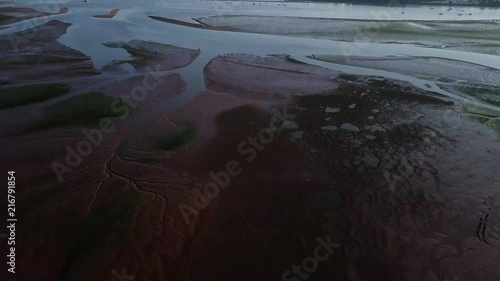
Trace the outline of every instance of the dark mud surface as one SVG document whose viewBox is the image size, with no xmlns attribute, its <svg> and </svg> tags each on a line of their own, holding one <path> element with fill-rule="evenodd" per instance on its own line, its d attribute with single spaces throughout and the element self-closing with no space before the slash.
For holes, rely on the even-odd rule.
<svg viewBox="0 0 500 281">
<path fill-rule="evenodd" d="M 158 16 L 147 16 L 151 19 L 171 24 L 173 24 L 190 27 L 193 28 L 203 29 L 216 30 L 230 30 L 229 27 L 223 26 L 210 26 L 199 21 L 195 19 L 198 23 L 194 23 L 182 21 L 177 20 Z"/>
<path fill-rule="evenodd" d="M 16 7 L 0 7 L 0 25 L 7 25 L 18 22 L 37 18 L 51 15 L 55 15 L 67 13 L 69 10 L 66 8 L 60 8 L 59 13 L 52 13 L 42 12 L 35 9 L 30 8 Z M 5 4 L 10 2 L 0 2 L 0 5 Z"/>
<path fill-rule="evenodd" d="M 177 47 L 175 46 L 139 40 L 132 40 L 128 42 L 111 42 L 104 44 L 108 47 L 113 48 L 121 48 L 127 51 L 132 56 L 131 60 L 116 62 L 112 65 L 105 66 L 105 69 L 111 70 L 124 63 L 130 63 L 137 71 L 142 71 L 154 64 L 157 71 L 161 71 L 181 68 L 190 64 L 199 56 L 201 50 L 195 50 Z"/>
<path fill-rule="evenodd" d="M 240 96 L 253 97 L 259 99 L 268 99 L 273 97 L 282 99 L 291 95 L 301 95 L 326 92 L 335 89 L 337 85 L 333 78 L 339 74 L 332 70 L 310 65 L 295 61 L 286 55 L 262 57 L 248 54 L 229 54 L 217 57 L 211 60 L 204 69 L 204 75 L 207 89 L 217 92 L 228 93 L 232 93 Z"/>
<path fill-rule="evenodd" d="M 80 52 L 67 47 L 57 42 L 58 38 L 65 33 L 70 24 L 64 23 L 60 21 L 53 20 L 34 28 L 12 34 L 0 36 L 0 64 L 2 64 L 0 71 L 0 80 L 4 81 L 4 84 L 13 84 L 29 82 L 72 78 L 88 76 L 99 74 L 94 68 L 91 59 Z"/>
<path fill-rule="evenodd" d="M 110 19 L 113 18 L 119 11 L 119 9 L 115 9 L 111 10 L 109 13 L 102 15 L 96 15 L 93 17 L 100 18 Z"/>
<path fill-rule="evenodd" d="M 161 81 L 127 116 L 110 118 L 116 129 L 106 134 L 92 151 L 79 159 L 68 157 L 67 147 L 75 149 L 88 139 L 82 129 L 96 138 L 96 128 L 63 127 L 35 133 L 22 132 L 24 120 L 4 124 L 21 132 L 5 135 L 0 159 L 15 159 L 9 163 L 1 162 L 2 167 L 16 170 L 19 175 L 19 216 L 24 225 L 18 231 L 20 268 L 31 268 L 16 274 L 17 280 L 109 280 L 111 268 L 124 269 L 138 280 L 280 280 L 285 272 L 313 254 L 318 238 L 329 239 L 337 246 L 306 280 L 479 280 L 500 280 L 500 224 L 498 199 L 500 146 L 494 130 L 463 117 L 462 104 L 451 102 L 403 82 L 374 77 L 350 76 L 291 61 L 286 56 L 264 57 L 231 54 L 213 59 L 205 68 L 206 89 L 180 108 L 165 112 L 141 127 L 144 120 L 186 92 L 189 85 L 179 73 L 161 74 Z M 163 132 L 180 132 L 194 126 L 196 134 L 189 144 L 174 151 L 159 150 L 154 143 Z M 199 191 L 215 179 L 210 174 L 228 170 L 229 164 L 238 171 L 209 201 L 199 200 Z M 115 97 L 141 83 L 146 75 L 140 75 L 112 82 L 93 90 Z M 69 167 L 60 183 L 53 169 L 54 160 Z M 205 205 L 187 221 L 179 207 Z M 65 30 L 65 24 L 52 22 L 46 29 Z M 27 109 L 21 107 L 0 113 L 4 116 Z M 283 128 L 269 135 L 272 126 Z"/>
</svg>

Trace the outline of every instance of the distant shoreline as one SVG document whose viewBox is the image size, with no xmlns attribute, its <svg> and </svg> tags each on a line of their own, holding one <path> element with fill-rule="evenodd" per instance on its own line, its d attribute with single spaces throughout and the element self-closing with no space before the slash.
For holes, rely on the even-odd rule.
<svg viewBox="0 0 500 281">
<path fill-rule="evenodd" d="M 500 8 L 500 3 L 498 6 L 486 5 L 475 4 L 459 3 L 461 4 L 455 3 L 448 3 L 426 2 L 420 3 L 401 3 L 397 5 L 390 6 L 388 7 L 400 7 L 423 6 L 438 6 L 461 7 L 466 7 L 487 8 Z M 359 5 L 382 6 L 389 6 L 384 4 L 380 4 L 369 2 L 346 2 L 324 1 L 304 1 L 296 0 L 298 1 L 290 0 L 283 1 L 281 2 L 300 3 L 316 3 L 314 4 L 323 3 L 329 3 L 344 4 Z M 267 2 L 265 1 L 258 1 L 261 2 Z M 386 1 L 389 3 L 390 1 Z"/>
<path fill-rule="evenodd" d="M 293 0 L 267 0 L 269 1 L 261 0 L 257 0 L 253 1 L 249 0 L 237 0 L 233 1 L 215 0 L 201 0 L 204 2 L 245 2 L 252 3 L 250 2 L 259 3 L 265 2 L 274 3 L 301 3 L 324 4 L 332 3 L 335 4 L 364 5 L 373 6 L 388 6 L 387 4 L 380 4 L 369 2 L 353 2 L 319 1 L 315 1 Z M 472 7 L 479 8 L 500 9 L 500 3 L 496 6 L 488 5 L 473 4 L 461 3 L 446 3 L 426 2 L 421 3 L 401 3 L 397 5 L 389 6 L 391 7 L 401 7 L 424 6 L 437 6 L 460 7 Z M 387 1 L 388 3 L 391 1 Z"/>
<path fill-rule="evenodd" d="M 420 3 L 401 3 L 397 5 L 390 6 L 388 7 L 397 7 L 430 6 L 437 6 L 460 7 L 466 7 L 471 8 L 469 7 L 482 8 L 500 8 L 500 3 L 498 6 L 486 5 L 472 4 L 462 3 L 458 4 L 454 3 L 447 3 L 425 2 Z M 285 0 L 280 2 L 295 3 L 305 3 L 324 4 L 328 3 L 341 4 L 357 5 L 374 6 L 388 6 L 387 4 L 380 4 L 369 2 L 355 2 L 357 3 L 350 2 L 346 2 L 338 1 L 340 2 L 332 1 L 317 1 Z M 246 2 L 270 2 L 268 1 L 243 1 Z M 390 0 L 386 2 L 390 4 Z M 211 0 L 214 1 L 220 1 L 218 0 Z"/>
</svg>

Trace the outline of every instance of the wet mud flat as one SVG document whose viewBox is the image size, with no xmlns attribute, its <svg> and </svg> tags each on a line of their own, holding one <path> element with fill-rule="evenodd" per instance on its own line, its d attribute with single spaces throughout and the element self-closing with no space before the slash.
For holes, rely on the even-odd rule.
<svg viewBox="0 0 500 281">
<path fill-rule="evenodd" d="M 18 233 L 24 244 L 22 266 L 32 269 L 19 275 L 21 280 L 79 280 L 110 279 L 110 268 L 124 268 L 138 280 L 280 280 L 288 269 L 312 255 L 320 237 L 335 244 L 328 258 L 307 274 L 309 280 L 420 280 L 467 279 L 472 275 L 484 280 L 499 280 L 500 273 L 495 266 L 500 258 L 498 205 L 499 145 L 495 131 L 462 116 L 462 105 L 403 82 L 376 77 L 352 76 L 295 61 L 285 55 L 262 57 L 246 54 L 227 54 L 213 59 L 203 68 L 206 89 L 178 108 L 162 111 L 155 119 L 151 116 L 185 93 L 189 86 L 188 78 L 175 73 L 158 73 L 157 79 L 142 73 L 95 88 L 96 93 L 68 94 L 56 102 L 41 104 L 40 121 L 52 114 L 66 117 L 62 123 L 42 123 L 46 128 L 4 136 L 14 150 L 1 152 L 7 156 L 19 151 L 21 157 L 10 165 L 26 176 L 20 184 L 20 213 L 26 227 Z M 120 95 L 144 80 L 159 82 L 136 107 L 120 102 Z M 133 59 L 162 59 L 158 52 L 166 47 L 142 43 L 131 49 Z M 182 60 L 166 60 L 165 69 L 174 69 L 191 63 L 197 58 L 194 46 Z M 92 139 L 100 143 L 78 160 L 65 147 L 77 150 Z M 219 194 L 198 201 L 211 181 L 219 185 Z M 54 161 L 68 166 L 60 183 L 53 168 Z M 83 122 L 65 109 L 69 104 L 79 115 L 90 119 Z M 180 206 L 195 208 L 195 212 L 183 213 Z M 110 118 L 114 130 L 99 121 Z M 231 169 L 231 177 L 213 177 Z M 3 112 L 22 112 L 24 105 Z M 100 138 L 97 129 L 109 131 Z M 113 103 L 119 108 L 118 113 L 110 109 Z"/>
<path fill-rule="evenodd" d="M 8 164 L 15 167 L 19 174 L 25 175 L 19 182 L 19 199 L 22 205 L 18 214 L 25 219 L 26 227 L 17 232 L 27 247 L 22 250 L 26 258 L 18 262 L 20 267 L 37 266 L 31 271 L 19 273 L 21 280 L 37 280 L 42 276 L 49 276 L 50 280 L 86 280 L 109 276 L 111 269 L 126 263 L 129 268 L 143 268 L 139 264 L 156 269 L 153 275 L 146 274 L 155 280 L 162 280 L 162 272 L 169 276 L 174 276 L 177 269 L 173 266 L 169 270 L 167 264 L 182 257 L 184 253 L 180 246 L 192 230 L 188 225 L 170 225 L 176 221 L 177 209 L 175 204 L 168 210 L 164 197 L 171 203 L 188 195 L 194 179 L 182 171 L 152 164 L 147 160 L 134 160 L 133 155 L 118 155 L 118 148 L 126 134 L 139 120 L 183 91 L 186 87 L 179 75 L 166 75 L 156 89 L 149 92 L 149 99 L 141 101 L 141 107 L 134 109 L 119 101 L 119 94 L 128 92 L 143 81 L 144 77 L 139 76 L 106 85 L 92 93 L 84 92 L 73 97 L 71 92 L 61 97 L 66 99 L 41 108 L 30 105 L 3 110 L 2 115 L 21 110 L 25 107 L 40 110 L 40 114 L 27 121 L 23 130 L 18 129 L 16 134 L 3 135 L 6 146 L 2 150 L 2 159 L 15 159 L 7 163 L 2 160 L 2 167 Z M 50 262 L 41 261 L 37 257 L 47 246 L 55 250 L 48 253 L 52 258 Z M 63 169 L 63 180 L 59 181 L 53 165 L 55 161 Z M 68 107 L 84 118 L 75 119 L 73 114 L 63 115 Z M 48 113 L 63 117 L 64 124 L 57 125 L 62 121 L 50 119 Z M 92 270 L 96 259 L 102 262 L 102 267 Z M 137 264 L 136 251 L 144 253 Z M 118 114 L 110 110 L 115 100 Z M 101 127 L 100 120 L 109 120 L 109 124 Z M 38 234 L 37 238 L 29 238 L 33 230 Z M 160 249 L 161 253 L 153 253 L 152 248 Z M 94 112 L 96 119 L 84 112 Z M 83 144 L 84 154 L 78 153 Z M 13 158 L 18 153 L 23 156 Z M 33 124 L 40 124 L 33 129 Z"/>
<path fill-rule="evenodd" d="M 44 277 L 50 280 L 86 280 L 108 276 L 111 268 L 136 260 L 134 251 L 143 251 L 149 258 L 139 260 L 155 269 L 155 273 L 143 272 L 155 280 L 163 279 L 162 275 L 175 276 L 179 268 L 168 263 L 178 262 L 185 254 L 181 246 L 193 231 L 193 226 L 174 224 L 178 215 L 175 203 L 168 212 L 165 199 L 169 197 L 169 203 L 187 197 L 195 179 L 179 169 L 170 173 L 164 164 L 160 169 L 148 159 L 135 160 L 134 155 L 118 154 L 119 147 L 130 130 L 151 113 L 170 102 L 172 98 L 185 91 L 186 83 L 179 74 L 161 72 L 183 67 L 191 63 L 199 54 L 199 50 L 190 50 L 162 44 L 137 40 L 125 43 L 138 70 L 134 74 L 121 73 L 112 67 L 96 71 L 90 58 L 57 42 L 69 25 L 59 21 L 51 21 L 25 33 L 37 35 L 28 37 L 21 33 L 6 35 L 4 39 L 29 37 L 18 48 L 8 44 L 2 44 L 2 58 L 6 61 L 5 80 L 0 90 L 3 95 L 1 100 L 2 138 L 5 142 L 1 152 L 1 167 L 15 166 L 18 172 L 26 176 L 18 182 L 24 186 L 19 191 L 19 200 L 25 203 L 18 214 L 26 220 L 26 228 L 19 230 L 19 237 L 27 246 L 24 253 L 27 258 L 19 262 L 20 266 L 33 269 L 19 274 L 21 280 L 37 280 Z M 122 95 L 129 94 L 138 84 L 148 88 L 146 96 L 134 100 L 137 104 L 125 104 Z M 56 264 L 50 265 L 48 260 L 39 260 L 38 256 L 48 247 L 54 249 L 50 254 Z M 70 71 L 80 60 L 87 64 L 89 72 Z M 162 244 L 161 254 L 149 254 L 151 246 Z M 92 270 L 94 257 L 103 262 L 101 269 Z M 34 74 L 27 76 L 19 69 L 30 68 Z M 59 179 L 55 167 L 62 168 L 63 178 Z M 32 231 L 38 232 L 39 236 L 30 238 Z M 145 73 L 147 65 L 152 67 L 150 73 Z M 123 250 L 123 260 L 117 253 Z M 151 225 L 150 219 L 157 221 Z"/>
<path fill-rule="evenodd" d="M 119 9 L 114 9 L 109 12 L 109 13 L 101 15 L 95 15 L 94 17 L 98 18 L 109 19 L 113 18 L 119 11 Z"/>
<path fill-rule="evenodd" d="M 484 48 L 489 44 L 498 46 L 500 38 L 498 34 L 499 26 L 492 21 L 417 21 L 413 20 L 405 21 L 391 20 L 391 14 L 385 12 L 380 15 L 380 20 L 362 20 L 292 17 L 249 16 L 241 15 L 222 15 L 198 18 L 195 20 L 210 26 L 216 26 L 220 25 L 227 26 L 235 31 L 255 33 L 274 34 L 312 38 L 317 38 L 351 42 L 360 41 L 395 43 L 412 43 L 441 48 L 447 46 L 454 48 L 462 48 L 465 43 L 472 51 L 490 53 L 495 51 Z"/>
<path fill-rule="evenodd" d="M 234 190 L 226 190 L 211 218 L 215 225 L 208 224 L 205 236 L 198 244 L 202 249 L 195 252 L 198 261 L 193 267 L 205 270 L 194 275 L 194 281 L 208 275 L 218 278 L 237 273 L 230 270 L 240 266 L 230 245 L 246 245 L 249 238 L 233 225 L 241 217 L 241 228 L 255 229 L 254 247 L 245 248 L 243 260 L 264 261 L 269 268 L 265 274 L 256 274 L 252 278 L 277 279 L 287 268 L 286 264 L 298 263 L 295 253 L 314 248 L 315 236 L 329 234 L 340 246 L 325 267 L 310 275 L 310 280 L 322 280 L 327 277 L 337 280 L 438 280 L 444 278 L 465 278 L 477 270 L 476 261 L 491 269 L 498 260 L 499 248 L 497 244 L 486 244 L 476 230 L 478 224 L 484 222 L 484 197 L 489 201 L 499 193 L 491 189 L 499 183 L 498 168 L 494 164 L 499 158 L 500 152 L 494 131 L 486 129 L 467 119 L 461 119 L 461 107 L 432 94 L 399 82 L 376 78 L 339 75 L 336 79 L 338 88 L 326 94 L 297 96 L 285 103 L 296 116 L 286 131 L 265 147 L 255 160 L 245 167 L 233 186 Z M 258 127 L 249 132 L 242 132 L 244 123 L 254 124 L 262 114 L 245 106 L 221 113 L 219 121 L 228 115 L 225 127 L 234 128 L 228 132 L 220 127 L 222 147 L 217 151 L 217 145 L 211 145 L 212 156 L 231 153 L 226 147 L 238 147 L 238 137 L 231 143 L 231 135 L 258 135 Z M 474 172 L 461 175 L 471 163 L 476 163 L 472 152 L 481 153 L 480 165 Z M 479 272 L 483 279 L 495 280 L 500 272 L 494 271 Z M 207 266 L 207 253 L 228 249 L 219 259 L 212 255 Z M 498 238 L 497 226 L 489 225 L 492 242 Z M 260 204 L 269 197 L 277 205 Z M 226 158 L 238 160 L 238 154 L 234 151 Z M 471 191 L 480 181 L 484 187 Z M 279 246 L 284 240 L 288 241 L 284 250 Z M 486 151 L 478 148 L 479 144 L 489 147 Z M 212 268 L 227 267 L 219 272 Z M 249 226 L 244 218 L 252 218 Z M 233 90 L 228 93 L 238 94 L 239 90 Z M 298 217 L 290 219 L 290 212 Z M 247 256 L 262 257 L 252 259 Z M 259 126 L 265 128 L 264 122 Z"/>
<path fill-rule="evenodd" d="M 152 65 L 155 65 L 155 70 L 160 71 L 170 70 L 184 67 L 192 63 L 197 58 L 200 53 L 200 50 L 187 49 L 169 45 L 139 40 L 132 40 L 128 42 L 108 42 L 104 43 L 105 46 L 111 48 L 120 48 L 126 50 L 133 58 L 129 60 L 115 62 L 105 67 L 107 70 L 116 69 L 121 64 L 127 63 L 133 66 L 137 71 L 144 71 Z"/>
<path fill-rule="evenodd" d="M 302 95 L 315 93 L 319 93 L 335 89 L 337 85 L 332 77 L 336 76 L 338 73 L 332 70 L 308 65 L 293 59 L 285 55 L 279 55 L 263 57 L 247 54 L 227 54 L 213 59 L 208 63 L 204 70 L 204 75 L 206 83 L 208 89 L 216 92 L 235 93 L 241 96 L 245 95 L 260 98 L 267 99 L 271 96 L 278 98 L 288 97 L 292 95 Z"/>
<path fill-rule="evenodd" d="M 158 16 L 147 16 L 151 19 L 167 23 L 172 24 L 180 25 L 188 27 L 201 29 L 218 30 L 230 30 L 229 27 L 225 26 L 211 26 L 204 23 L 196 19 L 192 19 L 198 23 L 194 23 L 177 20 Z"/>
<path fill-rule="evenodd" d="M 18 22 L 31 19 L 47 16 L 67 13 L 70 10 L 67 8 L 60 8 L 58 13 L 54 13 L 42 12 L 35 9 L 30 8 L 18 7 L 0 7 L 0 26 L 7 25 Z M 0 5 L 9 3 L 11 2 L 2 2 Z"/>
<path fill-rule="evenodd" d="M 477 84 L 495 85 L 500 79 L 500 72 L 499 70 L 480 65 L 452 60 L 429 57 L 391 56 L 378 57 L 360 56 L 341 56 L 314 54 L 311 58 L 323 61 L 354 66 L 357 66 L 382 70 L 405 74 L 445 82 L 455 82 L 459 81 Z"/>
<path fill-rule="evenodd" d="M 0 36 L 0 62 L 2 65 L 0 72 L 0 80 L 4 81 L 4 84 L 17 84 L 21 83 L 72 78 L 95 75 L 100 73 L 93 66 L 91 59 L 80 52 L 70 48 L 57 42 L 58 38 L 65 33 L 70 24 L 55 20 L 53 20 L 39 26 L 20 32 Z"/>
</svg>

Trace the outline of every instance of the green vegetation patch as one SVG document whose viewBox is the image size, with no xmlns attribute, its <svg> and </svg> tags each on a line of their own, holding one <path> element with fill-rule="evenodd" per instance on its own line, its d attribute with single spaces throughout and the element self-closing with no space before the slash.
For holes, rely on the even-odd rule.
<svg viewBox="0 0 500 281">
<path fill-rule="evenodd" d="M 483 124 L 497 132 L 500 138 L 500 111 L 496 111 L 491 109 L 488 109 L 467 104 L 464 104 L 464 111 L 470 114 L 468 117 L 472 120 Z"/>
<path fill-rule="evenodd" d="M 472 120 L 476 122 L 484 124 L 490 120 L 492 120 L 488 117 L 486 117 L 475 115 L 469 115 L 468 117 Z"/>
<path fill-rule="evenodd" d="M 161 55 L 160 54 L 143 49 L 133 47 L 127 44 L 126 44 L 121 47 L 124 49 L 130 54 L 134 56 L 142 57 L 146 58 L 150 58 L 152 59 L 157 57 Z"/>
<path fill-rule="evenodd" d="M 18 88 L 8 88 L 0 89 L 0 110 L 29 104 L 37 103 L 53 98 L 61 96 L 69 92 L 70 88 L 66 84 L 56 83 L 54 84 L 31 85 Z"/>
<path fill-rule="evenodd" d="M 462 93 L 466 95 L 474 97 L 483 102 L 500 107 L 500 88 L 498 87 L 487 88 L 483 87 L 458 87 L 458 90 Z"/>
<path fill-rule="evenodd" d="M 485 124 L 488 126 L 488 127 L 496 131 L 499 136 L 500 136 L 500 120 L 498 119 L 496 120 L 491 120 Z"/>
<path fill-rule="evenodd" d="M 415 38 L 424 37 L 426 38 L 431 37 L 437 37 L 441 38 L 446 37 L 456 38 L 479 39 L 485 39 L 496 40 L 500 39 L 499 31 L 498 29 L 484 30 L 475 30 L 473 33 L 469 30 L 435 30 L 415 29 L 405 25 L 398 23 L 394 23 L 387 26 L 381 27 L 374 27 L 364 28 L 364 34 L 386 35 L 399 35 L 416 40 Z"/>
<path fill-rule="evenodd" d="M 57 127 L 72 126 L 96 126 L 101 118 L 108 117 L 116 117 L 120 115 L 119 112 L 112 110 L 113 108 L 124 107 L 128 107 L 121 99 L 112 97 L 106 96 L 98 92 L 93 92 L 70 98 L 52 106 L 48 107 L 44 110 L 42 119 L 31 124 L 27 129 L 29 131 L 38 131 Z"/>
<path fill-rule="evenodd" d="M 12 19 L 13 17 L 8 16 L 0 14 L 0 24 L 1 24 L 8 21 Z"/>
<path fill-rule="evenodd" d="M 137 40 L 133 40 L 129 43 L 123 42 L 106 42 L 102 44 L 105 46 L 111 48 L 121 48 L 127 51 L 132 56 L 140 57 L 148 59 L 156 59 L 160 57 L 166 57 L 168 54 L 168 49 L 173 48 L 178 49 L 171 45 L 152 42 L 142 41 Z M 156 47 L 157 51 L 154 50 Z"/>
<path fill-rule="evenodd" d="M 464 104 L 463 108 L 466 113 L 472 114 L 481 115 L 485 117 L 489 117 L 493 118 L 500 117 L 500 111 L 497 111 L 490 109 L 469 104 Z"/>
<path fill-rule="evenodd" d="M 353 82 L 358 81 L 360 77 L 356 75 L 348 74 L 341 74 L 340 73 L 339 78 L 349 82 Z"/>
<path fill-rule="evenodd" d="M 179 149 L 183 147 L 191 142 L 195 139 L 197 132 L 195 127 L 190 127 L 180 133 L 175 135 L 170 135 L 161 137 L 156 141 L 155 145 L 157 149 L 168 151 L 174 151 Z"/>
</svg>

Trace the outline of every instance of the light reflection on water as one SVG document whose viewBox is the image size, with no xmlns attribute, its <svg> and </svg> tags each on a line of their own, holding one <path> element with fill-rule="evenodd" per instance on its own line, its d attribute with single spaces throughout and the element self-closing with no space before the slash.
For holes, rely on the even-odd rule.
<svg viewBox="0 0 500 281">
<path fill-rule="evenodd" d="M 95 67 L 99 69 L 112 62 L 129 58 L 129 54 L 124 50 L 105 47 L 102 43 L 112 41 L 128 41 L 134 39 L 157 42 L 192 49 L 201 49 L 200 56 L 190 65 L 178 71 L 188 83 L 190 92 L 198 92 L 205 89 L 203 79 L 203 68 L 211 59 L 219 55 L 230 53 L 247 53 L 262 56 L 270 54 L 288 54 L 300 61 L 352 74 L 373 75 L 407 81 L 418 87 L 461 100 L 466 100 L 441 89 L 433 82 L 390 72 L 323 62 L 307 58 L 310 54 L 350 55 L 349 48 L 356 49 L 365 56 L 379 56 L 396 55 L 430 57 L 449 59 L 483 65 L 496 69 L 500 69 L 500 56 L 420 47 L 407 44 L 355 43 L 320 39 L 300 38 L 272 35 L 205 30 L 164 23 L 151 19 L 147 15 L 154 15 L 179 18 L 183 13 L 195 16 L 218 14 L 207 8 L 222 2 L 203 2 L 196 7 L 191 3 L 177 4 L 165 2 L 160 5 L 145 4 L 140 7 L 122 8 L 114 19 L 100 19 L 92 16 L 107 13 L 111 7 L 124 6 L 132 6 L 133 2 L 121 3 L 105 2 L 96 7 L 95 3 L 81 3 L 69 2 L 70 12 L 66 14 L 37 19 L 38 24 L 55 19 L 72 24 L 64 35 L 60 37 L 59 42 L 92 57 Z M 309 4 L 315 9 L 307 8 L 306 13 L 301 7 L 302 13 L 313 16 L 317 13 L 327 13 L 332 17 L 341 16 L 357 18 L 368 17 L 368 13 L 384 10 L 396 15 L 399 7 L 391 8 L 359 5 L 359 6 L 340 4 L 317 4 Z M 304 3 L 287 3 L 287 7 L 281 7 L 265 9 L 261 8 L 245 8 L 249 2 L 223 12 L 244 11 L 249 14 L 272 13 L 286 15 L 294 15 L 294 9 L 298 9 Z M 463 8 L 477 10 L 476 17 L 480 19 L 480 15 L 500 16 L 500 9 Z M 33 27 L 22 22 L 11 25 L 8 29 L 0 31 L 0 35 Z M 429 13 L 430 8 L 423 6 L 404 7 L 422 14 Z M 267 3 L 274 6 L 278 3 Z"/>
</svg>

